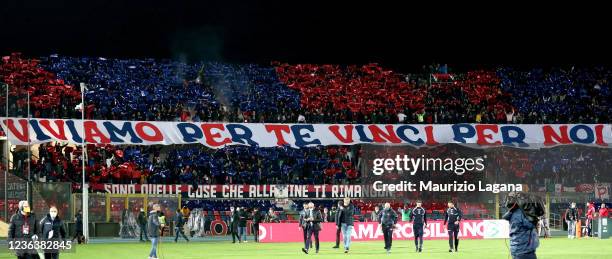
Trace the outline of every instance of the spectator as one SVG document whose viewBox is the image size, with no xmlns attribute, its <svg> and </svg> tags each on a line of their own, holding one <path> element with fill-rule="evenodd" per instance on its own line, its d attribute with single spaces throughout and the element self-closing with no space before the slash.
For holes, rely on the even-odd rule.
<svg viewBox="0 0 612 259">
<path fill-rule="evenodd" d="M 266 222 L 273 223 L 277 223 L 279 222 L 278 217 L 275 212 L 273 208 L 270 208 L 267 214 L 266 215 Z"/>
<path fill-rule="evenodd" d="M 604 203 L 603 202 L 600 206 L 599 213 L 599 217 L 602 218 L 607 218 L 608 216 L 608 209 L 606 208 L 606 204 Z"/>
<path fill-rule="evenodd" d="M 147 222 L 144 210 L 144 208 L 140 208 L 140 210 L 137 218 L 137 222 L 139 226 L 140 232 L 140 242 L 150 241 L 149 240 L 147 233 L 147 225 L 146 227 Z M 143 241 L 143 235 L 145 239 Z"/>
<path fill-rule="evenodd" d="M 379 219 L 380 210 L 379 206 L 375 206 L 373 211 L 371 212 L 370 219 L 373 222 L 377 222 Z"/>
</svg>

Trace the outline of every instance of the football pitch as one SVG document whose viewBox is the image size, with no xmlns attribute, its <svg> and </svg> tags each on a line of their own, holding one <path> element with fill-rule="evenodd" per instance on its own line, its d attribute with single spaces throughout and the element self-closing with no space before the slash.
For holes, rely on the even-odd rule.
<svg viewBox="0 0 612 259">
<path fill-rule="evenodd" d="M 211 258 L 294 258 L 298 257 L 337 258 L 366 258 L 370 259 L 378 257 L 393 258 L 472 258 L 480 259 L 493 258 L 510 258 L 507 245 L 509 241 L 503 240 L 461 240 L 459 253 L 448 253 L 448 242 L 444 240 L 426 241 L 422 253 L 417 254 L 414 250 L 414 244 L 412 240 L 395 241 L 390 255 L 387 255 L 383 248 L 383 241 L 354 242 L 348 255 L 344 254 L 342 249 L 332 249 L 333 243 L 322 243 L 319 254 L 313 253 L 306 255 L 301 251 L 302 243 L 251 243 L 233 244 L 228 241 L 192 242 L 188 243 L 182 241 L 178 243 L 168 240 L 162 243 L 159 258 L 168 259 Z M 553 259 L 574 258 L 588 259 L 593 258 L 612 258 L 612 240 L 587 239 L 571 240 L 561 237 L 549 239 L 541 239 L 540 247 L 537 252 L 538 258 L 549 258 Z M 150 243 L 131 243 L 121 243 L 91 244 L 77 246 L 75 253 L 67 253 L 60 255 L 62 259 L 83 258 L 101 259 L 148 258 Z M 15 258 L 4 254 L 0 258 Z"/>
</svg>

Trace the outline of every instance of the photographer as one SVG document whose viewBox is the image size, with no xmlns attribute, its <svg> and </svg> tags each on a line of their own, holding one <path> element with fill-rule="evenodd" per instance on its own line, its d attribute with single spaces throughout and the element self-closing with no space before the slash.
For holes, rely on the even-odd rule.
<svg viewBox="0 0 612 259">
<path fill-rule="evenodd" d="M 567 209 L 565 213 L 565 220 L 567 224 L 568 228 L 568 239 L 572 239 L 576 238 L 576 222 L 578 218 L 578 213 L 575 202 L 572 202 L 570 206 L 571 207 Z"/>
<path fill-rule="evenodd" d="M 542 214 L 544 207 L 532 202 L 526 197 L 520 194 L 510 193 L 505 206 L 510 210 L 502 217 L 510 222 L 510 251 L 513 259 L 537 259 L 536 250 L 539 245 L 539 241 L 536 229 L 538 222 L 538 214 Z"/>
</svg>

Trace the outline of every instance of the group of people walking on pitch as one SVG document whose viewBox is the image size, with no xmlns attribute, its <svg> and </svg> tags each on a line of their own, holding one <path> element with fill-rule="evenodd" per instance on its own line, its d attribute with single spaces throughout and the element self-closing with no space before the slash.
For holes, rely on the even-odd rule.
<svg viewBox="0 0 612 259">
<path fill-rule="evenodd" d="M 315 253 L 319 253 L 319 234 L 322 229 L 321 223 L 327 221 L 326 217 L 333 218 L 336 228 L 336 244 L 333 248 L 337 249 L 340 248 L 340 237 L 342 234 L 344 253 L 349 253 L 354 223 L 355 207 L 351 202 L 350 198 L 345 198 L 339 202 L 336 210 L 332 210 L 332 214 L 323 213 L 315 207 L 314 202 L 304 203 L 304 209 L 300 212 L 299 224 L 298 228 L 302 231 L 304 246 L 301 251 L 306 254 L 310 253 L 312 248 L 315 247 Z M 385 203 L 382 209 L 376 208 L 371 215 L 371 219 L 379 223 L 384 237 L 384 248 L 387 254 L 391 253 L 393 234 L 396 230 L 398 225 L 398 213 L 392 208 L 390 203 Z M 412 224 L 414 236 L 415 252 L 420 253 L 423 249 L 423 239 L 425 230 L 427 227 L 427 211 L 423 206 L 421 201 L 417 201 L 415 207 L 410 209 L 408 208 L 399 210 Z M 461 210 L 455 206 L 453 202 L 448 202 L 448 206 L 444 213 L 444 224 L 449 236 L 449 252 L 458 252 L 460 223 L 463 218 Z"/>
</svg>

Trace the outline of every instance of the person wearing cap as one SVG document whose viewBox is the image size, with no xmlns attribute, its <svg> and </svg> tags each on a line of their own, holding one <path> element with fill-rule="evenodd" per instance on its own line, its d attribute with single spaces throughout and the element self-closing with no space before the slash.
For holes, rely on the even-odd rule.
<svg viewBox="0 0 612 259">
<path fill-rule="evenodd" d="M 34 213 L 30 211 L 30 207 L 28 201 L 23 200 L 18 203 L 19 211 L 11 217 L 10 222 L 7 239 L 32 240 L 38 240 L 37 234 L 40 230 L 39 222 L 38 222 Z M 16 250 L 15 253 L 18 259 L 29 259 L 37 257 L 37 251 L 33 250 Z"/>
</svg>

